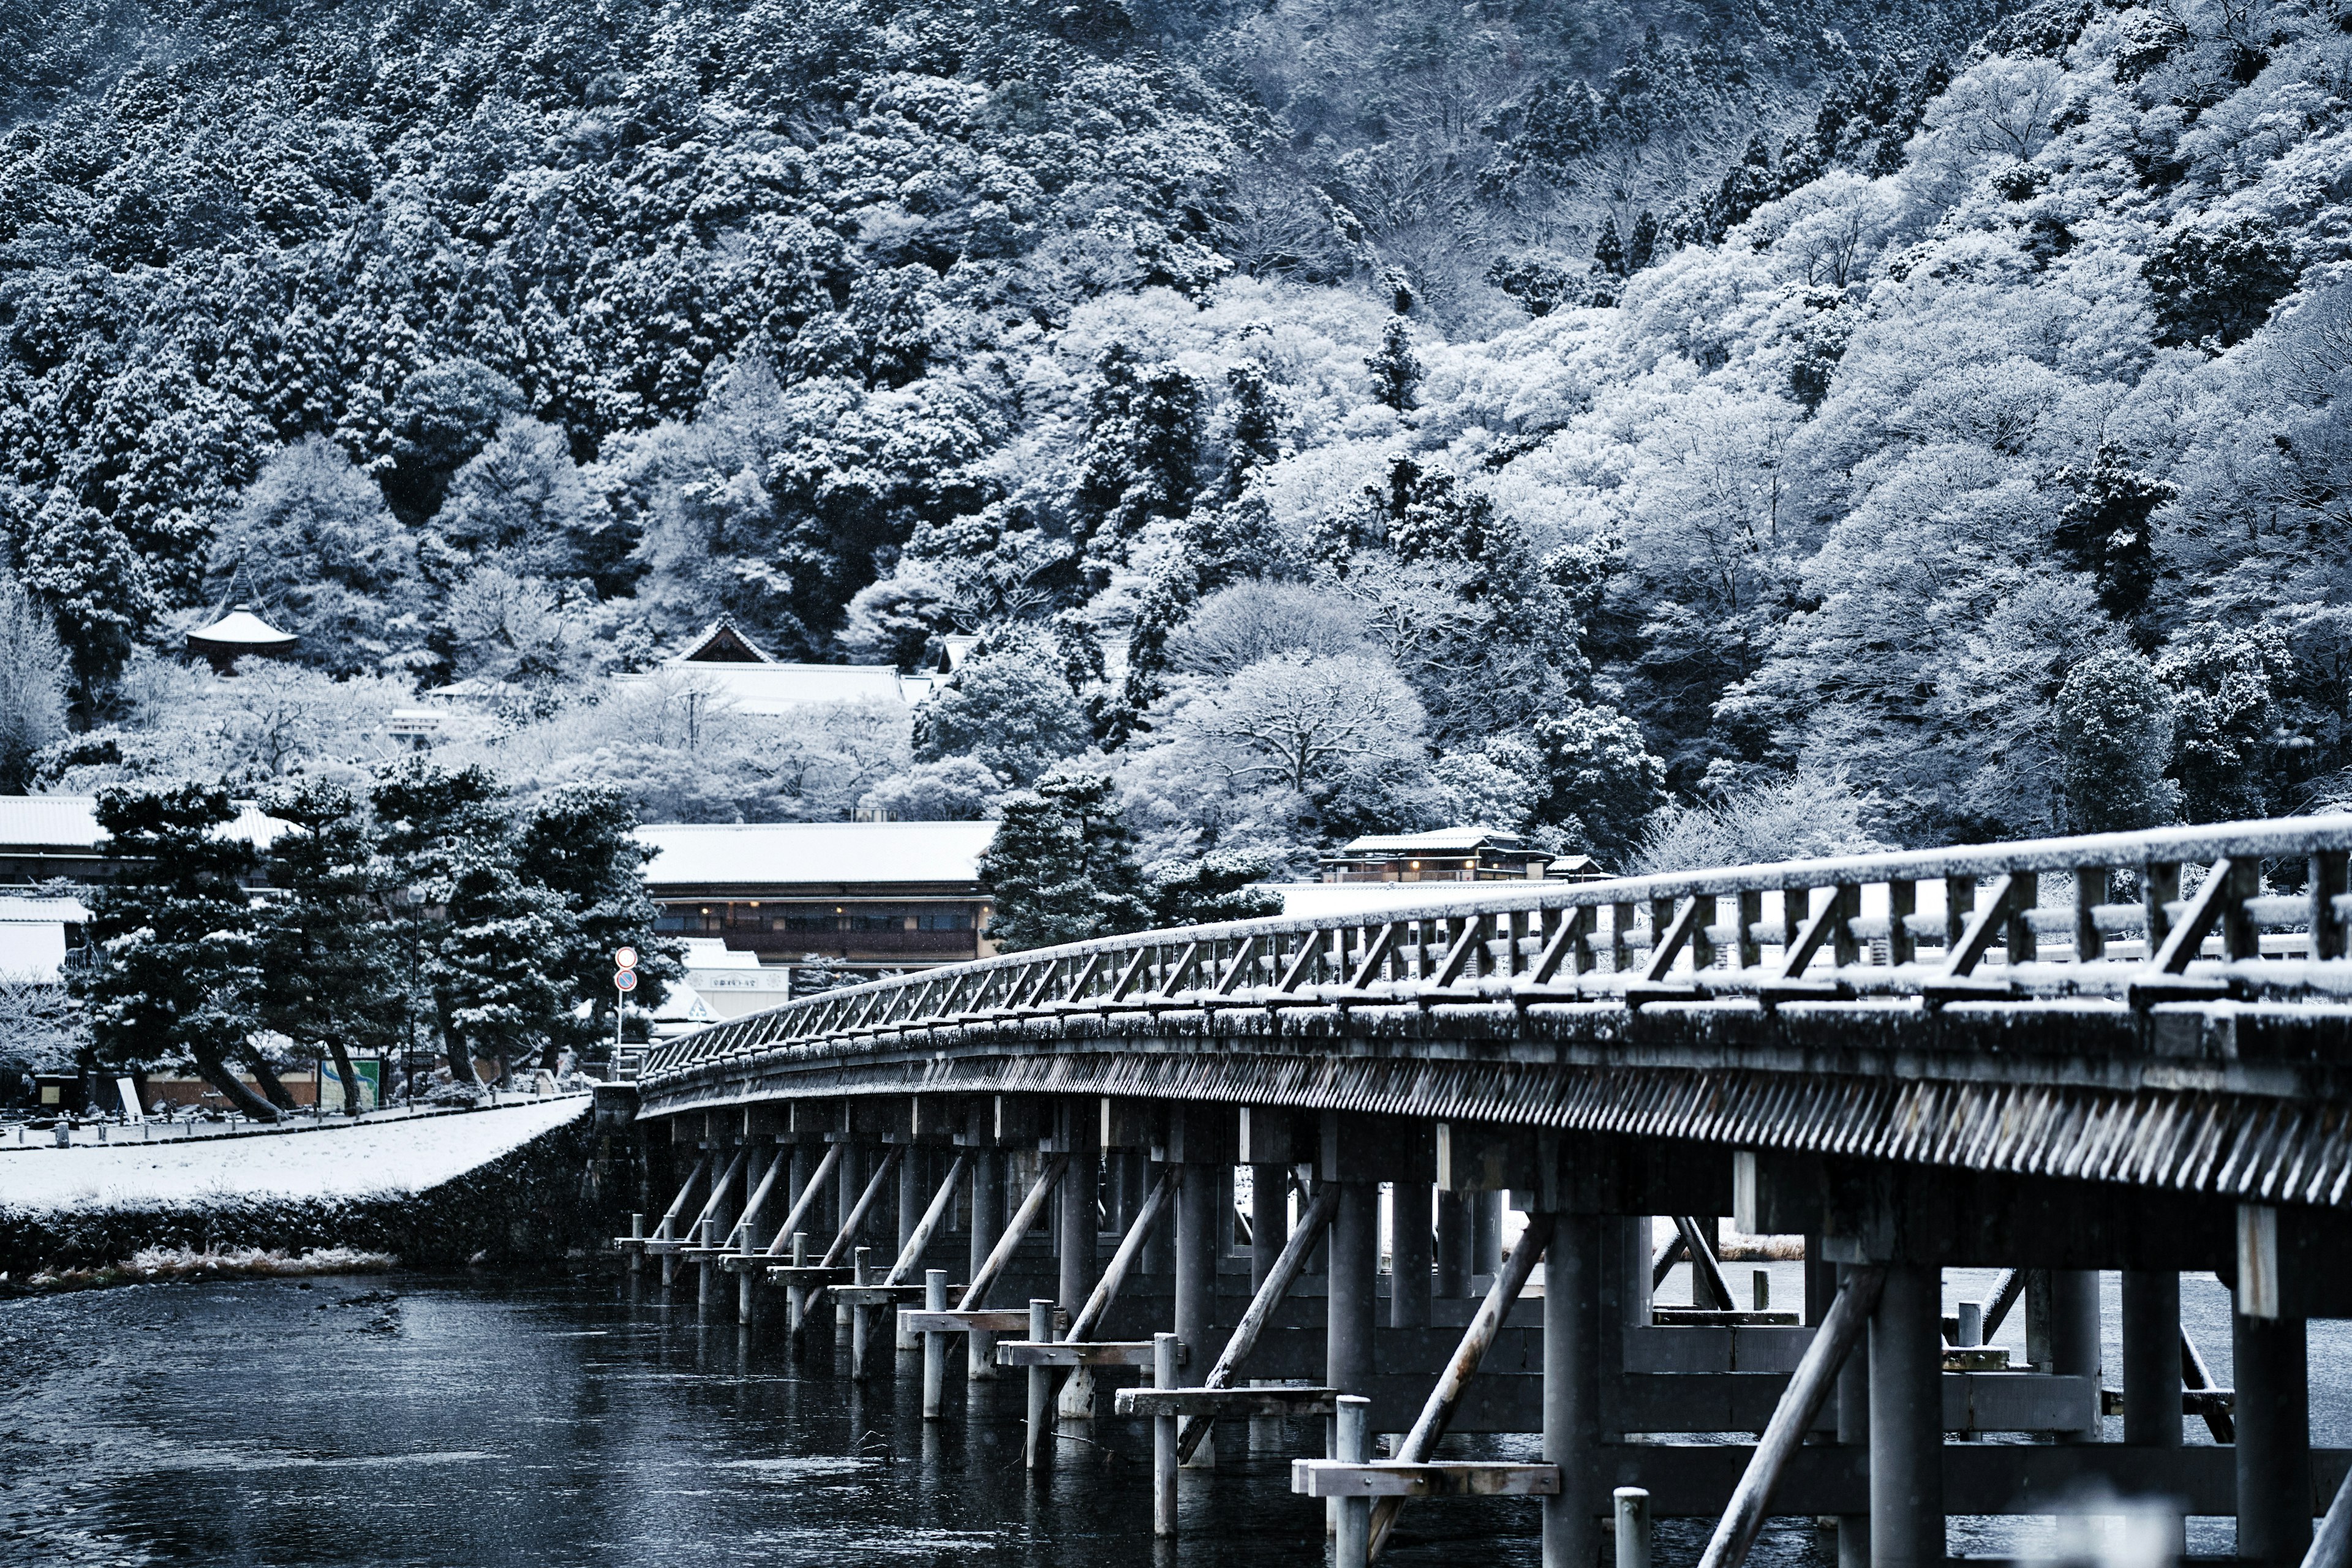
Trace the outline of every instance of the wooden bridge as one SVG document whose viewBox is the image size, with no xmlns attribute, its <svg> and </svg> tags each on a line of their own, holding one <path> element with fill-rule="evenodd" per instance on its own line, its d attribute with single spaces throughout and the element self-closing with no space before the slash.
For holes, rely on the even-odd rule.
<svg viewBox="0 0 2352 1568">
<path fill-rule="evenodd" d="M 1786 864 L 1566 886 L 1486 884 L 1462 901 L 1160 931 L 1000 957 L 824 994 L 660 1045 L 633 1087 L 657 1215 L 622 1245 L 750 1321 L 775 1297 L 803 1343 L 848 1322 L 856 1376 L 898 1367 L 872 1345 L 894 1308 L 908 1376 L 920 1353 L 927 1414 L 955 1399 L 950 1358 L 973 1380 L 1025 1368 L 1032 1463 L 1050 1463 L 1055 1424 L 1131 1416 L 1159 1423 L 1160 1530 L 1178 1530 L 1174 1470 L 1236 1443 L 1296 1450 L 1295 1489 L 1326 1500 L 1343 1565 L 1377 1553 L 1404 1500 L 1467 1491 L 1527 1494 L 1552 1568 L 1597 1563 L 1617 1488 L 1641 1488 L 1652 1512 L 1716 1518 L 1706 1568 L 1736 1565 L 1768 1514 L 1835 1518 L 1841 1568 L 1941 1568 L 1948 1514 L 2053 1513 L 2085 1486 L 2237 1520 L 2238 1556 L 2279 1567 L 2352 1563 L 2352 1502 L 2328 1511 L 2352 1453 L 2310 1447 L 2305 1320 L 2352 1313 L 2352 816 Z M 1742 1302 L 1717 1254 L 1723 1217 L 1743 1235 L 1803 1238 L 1802 1300 Z M 2179 1326 L 2181 1274 L 2211 1272 L 2234 1291 L 2232 1388 L 2220 1388 Z M 1540 1433 L 1540 1461 L 1509 1464 L 1439 1458 L 1446 1432 Z M 2101 1363 L 2098 1270 L 2121 1271 L 2122 1365 Z M 1945 1268 L 2005 1269 L 1984 1300 L 1945 1302 Z M 1982 1344 L 2012 1310 L 2026 1316 L 2024 1363 Z M 1691 1262 L 1692 1304 L 1657 1299 L 1678 1258 Z M 2219 1441 L 2183 1446 L 2191 1419 Z"/>
</svg>

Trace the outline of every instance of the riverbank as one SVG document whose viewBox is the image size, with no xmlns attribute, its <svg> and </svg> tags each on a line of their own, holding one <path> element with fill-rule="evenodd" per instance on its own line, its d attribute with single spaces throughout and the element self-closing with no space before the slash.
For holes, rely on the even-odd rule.
<svg viewBox="0 0 2352 1568">
<path fill-rule="evenodd" d="M 386 1255 L 419 1267 L 475 1263 L 523 1267 L 585 1256 L 613 1233 L 618 1204 L 605 1192 L 587 1097 L 577 1096 L 412 1121 L 320 1128 L 279 1136 L 11 1152 L 0 1156 L 0 1274 L 19 1283 L 37 1274 L 114 1269 L 130 1276 L 132 1258 L 158 1249 L 199 1256 L 254 1252 L 299 1257 L 332 1248 Z"/>
</svg>

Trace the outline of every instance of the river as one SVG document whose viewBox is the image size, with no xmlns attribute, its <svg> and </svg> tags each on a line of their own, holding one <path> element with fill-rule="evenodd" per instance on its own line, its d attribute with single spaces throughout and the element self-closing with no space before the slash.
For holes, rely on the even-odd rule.
<svg viewBox="0 0 2352 1568">
<path fill-rule="evenodd" d="M 796 1369 L 780 1345 L 608 1281 L 507 1282 L 397 1275 L 307 1281 L 257 1279 L 134 1288 L 0 1302 L 0 1561 L 11 1563 L 593 1567 L 750 1563 L 1018 1563 L 1041 1568 L 1293 1564 L 1321 1557 L 1320 1510 L 1287 1492 L 1281 1457 L 1224 1454 L 1218 1480 L 1187 1476 L 1182 1541 L 1156 1545 L 1150 1533 L 1148 1427 L 1108 1419 L 1034 1486 L 1020 1467 L 1021 1384 L 950 1384 L 950 1418 L 926 1430 L 912 1376 L 857 1386 L 828 1371 Z M 1482 1568 L 1537 1564 L 1536 1507 L 1523 1500 L 1416 1504 L 1385 1561 L 1404 1568 L 1458 1564 L 1473 1542 Z M 2347 1441 L 2344 1324 L 2313 1325 L 2315 1441 Z M 1777 1521 L 1750 1560 L 1761 1568 L 1829 1568 L 1834 1550 L 1800 1521 Z M 2185 1317 L 2226 1382 L 2226 1299 L 2210 1280 L 2185 1290 Z M 1992 1552 L 2031 1543 L 2032 1524 L 1955 1521 L 1954 1552 Z M 1695 1562 L 1706 1532 L 1699 1521 L 1665 1521 L 1658 1533 L 1661 1563 Z M 2191 1550 L 2227 1552 L 2227 1521 L 2195 1523 Z M 1795 1265 L 1774 1265 L 1774 1299 L 1794 1300 Z M 1528 1441 L 1506 1438 L 1488 1451 L 1532 1457 Z"/>
</svg>

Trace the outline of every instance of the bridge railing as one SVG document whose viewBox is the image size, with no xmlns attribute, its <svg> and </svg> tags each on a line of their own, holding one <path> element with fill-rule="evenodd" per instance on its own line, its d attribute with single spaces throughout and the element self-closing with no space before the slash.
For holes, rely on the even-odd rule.
<svg viewBox="0 0 2352 1568">
<path fill-rule="evenodd" d="M 1087 1011 L 1147 1011 L 1197 1007 L 1615 1001 L 1633 1007 L 1744 998 L 1767 1008 L 1866 1001 L 1930 1005 L 2074 996 L 2135 1006 L 2237 997 L 2352 997 L 2352 888 L 2347 888 L 2352 816 L 2327 816 L 1886 854 L 1558 885 L 1477 884 L 1470 896 L 1308 918 L 1273 918 L 1121 936 L 1009 954 L 830 991 L 663 1043 L 648 1055 L 642 1076 L 651 1086 L 700 1069 L 797 1048 L 829 1048 L 911 1026 Z"/>
</svg>

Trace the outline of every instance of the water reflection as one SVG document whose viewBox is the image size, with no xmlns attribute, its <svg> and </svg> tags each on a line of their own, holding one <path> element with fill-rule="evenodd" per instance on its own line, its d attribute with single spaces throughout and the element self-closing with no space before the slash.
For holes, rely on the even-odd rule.
<svg viewBox="0 0 2352 1568">
<path fill-rule="evenodd" d="M 1074 1428 L 1040 1478 L 1022 1468 L 1023 1379 L 950 1380 L 945 1420 L 922 1423 L 918 1355 L 875 1346 L 875 1377 L 862 1387 L 841 1374 L 822 1324 L 805 1365 L 787 1353 L 781 1315 L 751 1329 L 635 1282 L 534 1285 L 405 1278 L 154 1286 L 0 1305 L 0 1560 L 74 1563 L 538 1565 L 709 1564 L 714 1548 L 751 1563 L 1013 1563 L 1041 1568 L 1218 1568 L 1321 1561 L 1321 1509 L 1287 1492 L 1287 1456 L 1318 1441 L 1303 1425 L 1264 1450 L 1233 1434 L 1215 1472 L 1187 1470 L 1181 1483 L 1186 1535 L 1171 1546 L 1150 1539 L 1148 1426 L 1105 1417 Z M 1538 1563 L 1537 1510 L 1521 1500 L 1467 1500 L 1409 1511 L 1386 1562 L 1403 1568 L 1454 1563 L 1472 1541 L 1485 1568 Z M 2343 1441 L 2344 1324 L 2313 1325 L 2315 1439 Z M 1828 1568 L 1834 1549 L 1801 1521 L 1771 1527 L 1750 1559 L 1760 1568 Z M 2227 1364 L 2227 1297 L 2191 1282 L 2183 1314 L 2210 1356 Z M 1956 1552 L 2029 1548 L 2032 1521 L 1954 1521 Z M 1661 1521 L 1659 1560 L 1695 1561 L 1706 1535 L 1702 1521 Z M 2226 1549 L 2227 1521 L 2198 1521 L 2191 1549 Z M 1494 1453 L 1532 1458 L 1532 1437 L 1486 1441 Z M 388 1287 L 396 1302 L 359 1300 Z"/>
</svg>

